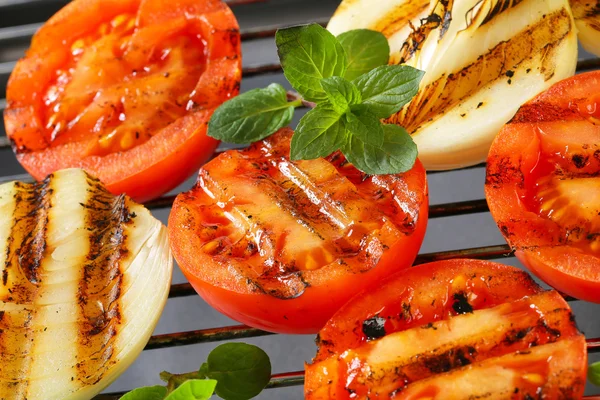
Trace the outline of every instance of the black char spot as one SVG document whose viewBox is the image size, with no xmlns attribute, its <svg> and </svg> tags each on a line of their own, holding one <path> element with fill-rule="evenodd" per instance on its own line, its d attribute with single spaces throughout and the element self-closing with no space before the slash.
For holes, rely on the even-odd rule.
<svg viewBox="0 0 600 400">
<path fill-rule="evenodd" d="M 363 322 L 362 330 L 368 340 L 372 340 L 380 338 L 386 335 L 385 329 L 385 325 L 386 319 L 376 316 L 368 319 Z"/>
</svg>

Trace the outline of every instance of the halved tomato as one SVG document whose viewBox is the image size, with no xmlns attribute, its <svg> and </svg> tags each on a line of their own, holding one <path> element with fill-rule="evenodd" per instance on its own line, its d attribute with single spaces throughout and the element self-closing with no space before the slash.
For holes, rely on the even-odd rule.
<svg viewBox="0 0 600 400">
<path fill-rule="evenodd" d="M 556 291 L 544 291 L 524 272 L 516 268 L 480 260 L 451 260 L 427 264 L 399 272 L 386 280 L 378 289 L 360 293 L 339 310 L 320 332 L 317 341 L 319 348 L 313 363 L 306 366 L 305 398 L 309 400 L 386 399 L 578 399 L 583 395 L 587 366 L 586 338 L 578 331 L 568 304 Z"/>
<path fill-rule="evenodd" d="M 241 76 L 240 36 L 237 22 L 230 9 L 220 0 L 75 0 L 57 13 L 35 35 L 26 56 L 17 63 L 7 86 L 7 107 L 4 115 L 6 130 L 20 163 L 38 180 L 61 168 L 80 167 L 101 179 L 113 193 L 126 192 L 138 201 L 155 197 L 175 187 L 200 167 L 213 152 L 218 142 L 206 135 L 207 123 L 215 107 L 238 93 Z"/>
<path fill-rule="evenodd" d="M 534 273 L 550 285 L 574 297 L 599 303 L 600 297 L 600 71 L 575 76 L 558 83 L 523 106 L 512 120 L 498 134 L 489 153 L 485 188 L 487 200 L 492 214 L 507 241 L 516 251 L 517 257 Z"/>
<path fill-rule="evenodd" d="M 225 152 L 201 168 L 197 185 L 192 190 L 177 196 L 169 220 L 169 233 L 175 257 L 184 273 L 198 293 L 212 306 L 232 318 L 248 325 L 275 332 L 302 333 L 316 333 L 338 308 L 358 291 L 377 282 L 393 272 L 411 266 L 423 239 L 427 222 L 428 202 L 425 171 L 418 160 L 412 169 L 404 174 L 372 176 L 364 175 L 345 160 L 339 152 L 325 159 L 289 161 L 291 130 L 286 127 L 267 139 L 256 143 L 246 150 Z"/>
</svg>

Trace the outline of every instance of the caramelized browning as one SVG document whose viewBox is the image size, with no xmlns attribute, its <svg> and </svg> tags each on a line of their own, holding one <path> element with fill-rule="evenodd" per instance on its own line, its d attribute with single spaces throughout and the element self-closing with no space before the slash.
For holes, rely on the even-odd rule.
<svg viewBox="0 0 600 400">
<path fill-rule="evenodd" d="M 567 9 L 562 9 L 549 15 L 515 35 L 508 41 L 503 41 L 469 64 L 422 87 L 414 99 L 398 113 L 388 118 L 389 122 L 401 125 L 411 132 L 415 131 L 422 125 L 443 114 L 457 104 L 471 96 L 474 91 L 501 79 L 506 79 L 516 67 L 529 65 L 535 57 L 541 57 L 541 65 L 538 72 L 544 75 L 546 81 L 552 77 L 555 69 L 553 52 L 565 39 L 572 29 L 571 17 Z M 434 20 L 425 22 L 422 27 L 416 30 L 403 47 L 404 59 L 410 59 L 430 33 L 436 31 L 443 23 L 444 1 L 437 5 L 440 9 Z"/>
<path fill-rule="evenodd" d="M 520 363 L 519 354 L 529 354 L 532 350 L 560 357 L 552 343 L 560 342 L 562 346 L 575 345 L 573 367 L 577 371 L 584 367 L 585 360 L 578 354 L 585 354 L 585 342 L 574 323 L 571 312 L 563 298 L 555 291 L 537 294 L 487 309 L 471 308 L 467 312 L 393 333 L 387 332 L 382 336 L 341 353 L 335 353 L 308 367 L 306 399 L 399 399 L 450 398 L 446 390 L 454 390 L 444 382 L 448 379 L 460 381 L 473 374 L 480 376 L 481 371 L 488 371 L 488 366 L 502 365 L 503 374 L 493 377 L 498 381 L 491 386 L 480 382 L 480 388 L 468 389 L 456 393 L 454 398 L 467 398 L 481 390 L 489 391 L 491 398 L 502 398 L 501 393 L 511 393 L 517 388 L 522 392 L 515 398 L 527 398 L 526 394 L 549 392 L 559 384 L 577 394 L 583 390 L 583 381 L 568 381 L 579 375 L 561 362 L 550 366 L 545 357 Z"/>
<path fill-rule="evenodd" d="M 120 315 L 123 274 L 120 261 L 127 253 L 127 226 L 133 217 L 123 196 L 114 197 L 98 181 L 77 170 L 63 170 L 39 184 L 14 183 L 0 186 L 0 243 L 7 243 L 1 258 L 0 305 L 0 399 L 42 398 L 39 393 L 55 393 L 58 386 L 62 394 L 74 392 L 85 386 L 92 385 L 103 379 L 118 357 L 114 344 L 115 336 L 123 324 Z"/>
<path fill-rule="evenodd" d="M 356 175 L 356 169 L 347 163 L 339 153 L 329 159 L 291 162 L 289 159 L 290 130 L 284 130 L 265 141 L 257 144 L 246 150 L 226 152 L 202 168 L 198 182 L 191 195 L 198 202 L 203 224 L 196 229 L 196 234 L 203 240 L 202 251 L 217 260 L 227 264 L 227 257 L 233 258 L 238 273 L 255 283 L 258 288 L 277 297 L 287 298 L 297 296 L 310 282 L 310 273 L 330 265 L 336 265 L 364 272 L 375 266 L 386 248 L 391 247 L 403 235 L 412 234 L 418 217 L 418 208 L 393 201 L 394 193 L 409 191 L 407 184 L 400 176 L 383 176 L 375 177 Z"/>
<path fill-rule="evenodd" d="M 80 205 L 87 210 L 86 226 L 95 228 L 89 234 L 89 252 L 83 269 L 78 291 L 78 301 L 82 317 L 79 328 L 79 343 L 77 357 L 78 378 L 86 385 L 96 384 L 103 376 L 103 372 L 112 367 L 114 352 L 114 341 L 121 322 L 119 301 L 122 294 L 123 273 L 120 269 L 120 261 L 127 253 L 125 226 L 131 219 L 131 215 L 126 205 L 126 199 L 124 195 L 116 197 L 106 190 L 98 180 L 87 177 L 90 195 L 87 203 Z"/>
</svg>

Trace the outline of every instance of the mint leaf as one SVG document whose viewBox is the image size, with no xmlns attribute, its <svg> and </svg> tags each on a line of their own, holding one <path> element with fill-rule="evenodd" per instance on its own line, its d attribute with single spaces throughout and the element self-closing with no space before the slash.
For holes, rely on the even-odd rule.
<svg viewBox="0 0 600 400">
<path fill-rule="evenodd" d="M 335 110 L 341 114 L 345 113 L 351 105 L 359 104 L 362 100 L 360 91 L 358 89 L 352 82 L 340 77 L 335 76 L 327 78 L 321 80 L 321 85 L 326 94 L 329 101 Z"/>
<path fill-rule="evenodd" d="M 369 71 L 379 66 L 385 65 L 389 62 L 390 49 L 389 44 L 385 36 L 381 32 L 365 29 L 356 29 L 340 34 L 337 38 L 347 54 L 348 60 L 348 66 L 344 75 L 344 78 L 352 80 Z"/>
<path fill-rule="evenodd" d="M 588 366 L 588 380 L 593 384 L 597 386 L 600 386 L 600 362 L 596 362 Z"/>
<path fill-rule="evenodd" d="M 367 110 L 363 109 L 355 112 L 346 114 L 347 121 L 346 128 L 348 132 L 362 142 L 379 147 L 384 143 L 384 134 L 381 123 L 378 117 L 374 114 Z"/>
<path fill-rule="evenodd" d="M 167 393 L 167 388 L 163 386 L 151 386 L 147 387 L 143 387 L 135 389 L 127 393 L 119 399 L 121 400 L 164 400 Z"/>
<path fill-rule="evenodd" d="M 404 128 L 396 125 L 383 125 L 384 137 L 384 143 L 380 146 L 376 146 L 364 142 L 358 136 L 352 135 L 346 143 L 342 151 L 348 160 L 358 169 L 368 174 L 393 174 L 405 172 L 411 169 L 417 157 L 417 148 L 411 137 Z"/>
<path fill-rule="evenodd" d="M 331 33 L 316 23 L 308 25 L 292 27 L 278 30 L 276 34 L 276 43 L 284 74 L 294 89 L 302 95 L 308 101 L 318 102 L 326 99 L 326 95 L 321 86 L 321 79 L 333 76 L 342 76 L 346 70 L 347 60 L 344 50 L 341 45 Z"/>
<path fill-rule="evenodd" d="M 210 378 L 218 381 L 216 389 L 216 394 L 226 400 L 247 400 L 258 395 L 269 382 L 271 375 L 271 366 L 269 358 L 265 352 L 259 348 L 255 346 L 243 343 L 226 343 L 215 348 L 209 355 L 207 361 L 207 374 Z"/>
<path fill-rule="evenodd" d="M 291 140 L 291 144 L 290 159 L 295 160 L 303 159 L 305 160 L 318 158 L 327 156 L 340 148 L 346 140 L 346 131 L 345 122 L 340 113 L 336 111 L 332 105 L 327 103 L 321 103 L 314 109 L 310 111 L 302 117 Z"/>
<path fill-rule="evenodd" d="M 386 66 L 378 67 L 353 81 L 362 93 L 362 102 L 361 107 L 367 108 L 376 115 L 381 118 L 385 118 L 397 112 L 414 97 L 418 90 L 420 82 L 425 72 L 403 65 Z"/>
<path fill-rule="evenodd" d="M 286 91 L 280 84 L 272 84 L 265 88 L 250 90 L 222 104 L 213 114 L 208 125 L 208 136 L 231 143 L 246 144 L 265 138 L 291 122 L 295 106 L 301 105 L 301 101 L 288 103 Z"/>
<path fill-rule="evenodd" d="M 217 384 L 216 380 L 197 379 L 193 380 L 188 380 L 183 383 L 176 389 L 167 396 L 164 400 L 208 400 L 213 394 Z"/>
</svg>

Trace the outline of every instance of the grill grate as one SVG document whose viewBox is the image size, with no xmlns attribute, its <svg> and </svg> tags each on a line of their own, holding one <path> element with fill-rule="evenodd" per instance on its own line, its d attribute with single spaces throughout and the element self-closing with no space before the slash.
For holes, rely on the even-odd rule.
<svg viewBox="0 0 600 400">
<path fill-rule="evenodd" d="M 62 0 L 0 0 L 0 15 L 8 18 L 25 13 L 33 7 L 41 9 L 39 13 L 44 18 L 32 21 L 28 20 L 23 23 L 23 17 L 15 18 L 13 23 L 0 18 L 0 93 L 4 93 L 9 75 L 15 63 L 14 59 L 5 60 L 2 53 L 5 48 L 21 43 L 27 43 L 38 28 L 43 20 L 56 11 L 68 1 Z M 194 344 L 274 335 L 268 332 L 242 325 L 231 326 L 157 335 L 152 336 L 144 350 L 169 348 Z M 458 258 L 494 259 L 513 256 L 511 249 L 505 243 L 497 245 L 457 249 L 419 254 L 414 264 Z M 471 200 L 432 205 L 429 210 L 430 219 L 487 213 L 489 207 L 484 199 Z M 274 374 L 267 388 L 271 389 L 302 385 L 304 381 L 304 371 Z M 245 43 L 273 37 L 276 30 L 283 25 L 265 25 L 242 30 L 242 39 Z M 277 63 L 266 63 L 243 67 L 243 78 L 262 77 L 268 74 L 281 74 L 281 66 Z M 196 295 L 189 282 L 171 285 L 169 298 L 173 299 Z M 269 3 L 269 0 L 227 0 L 238 16 L 252 4 Z M 154 210 L 168 209 L 172 204 L 175 196 L 170 195 L 146 203 L 147 207 Z M 580 59 L 576 66 L 579 72 L 600 68 L 600 58 Z M 2 172 L 0 176 L 0 183 L 15 180 L 31 180 L 30 176 L 25 174 L 13 175 Z M 600 353 L 600 337 L 587 339 L 588 350 L 590 354 Z M 115 392 L 96 396 L 97 400 L 117 399 L 124 394 Z M 0 151 L 9 151 L 10 142 L 5 136 L 0 136 Z M 470 170 L 482 170 L 486 165 L 480 164 L 475 166 L 464 168 L 458 172 Z M 0 98 L 0 111 L 4 110 L 7 101 Z M 309 18 L 323 25 L 328 21 L 324 19 Z M 589 396 L 585 399 L 599 399 L 600 397 Z M 428 176 L 436 175 L 441 172 L 433 171 Z M 569 301 L 576 302 L 575 298 L 565 297 Z M 226 150 L 221 147 L 216 153 Z"/>
</svg>

